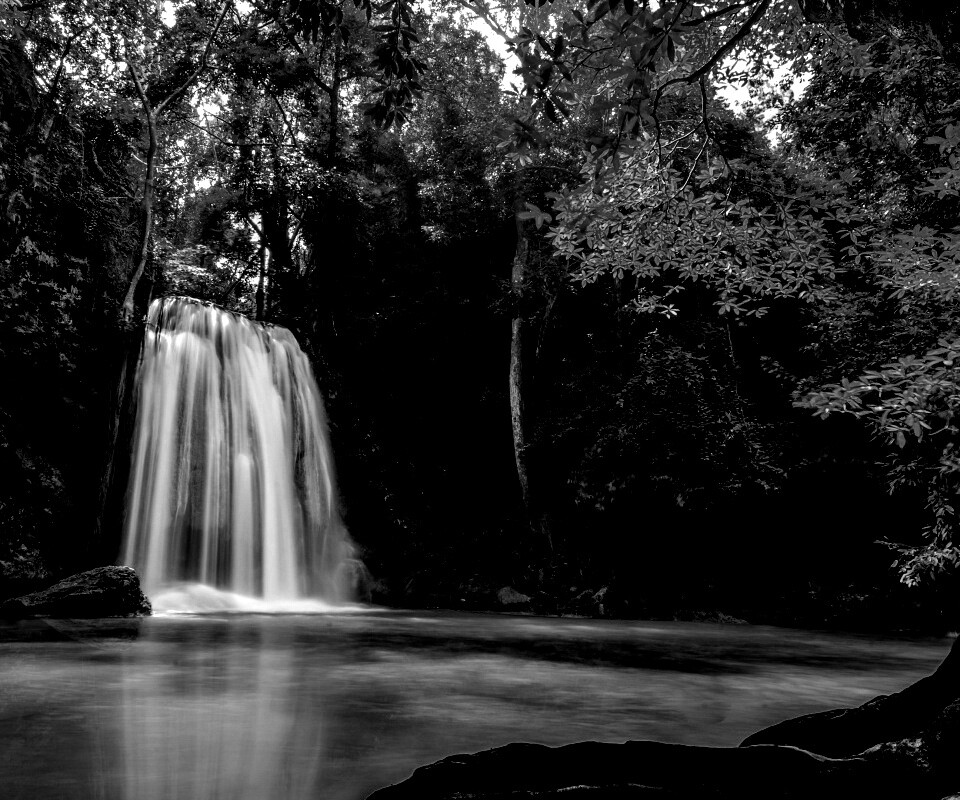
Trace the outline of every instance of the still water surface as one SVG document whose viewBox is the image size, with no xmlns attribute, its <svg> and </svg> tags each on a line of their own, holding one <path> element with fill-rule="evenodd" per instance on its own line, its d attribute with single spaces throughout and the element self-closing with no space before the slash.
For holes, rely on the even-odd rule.
<svg viewBox="0 0 960 800">
<path fill-rule="evenodd" d="M 756 729 L 796 714 L 861 703 L 877 694 L 895 691 L 933 670 L 950 648 L 950 640 L 881 638 L 747 626 L 571 620 L 471 614 L 361 611 L 317 616 L 224 615 L 79 622 L 0 623 L 0 794 L 5 800 L 99 798 L 106 800 L 244 800 L 318 798 L 325 800 L 359 800 L 378 787 L 401 780 L 417 766 L 453 753 L 475 751 L 517 740 L 557 745 L 582 740 L 654 739 L 691 744 L 732 746 Z"/>
</svg>

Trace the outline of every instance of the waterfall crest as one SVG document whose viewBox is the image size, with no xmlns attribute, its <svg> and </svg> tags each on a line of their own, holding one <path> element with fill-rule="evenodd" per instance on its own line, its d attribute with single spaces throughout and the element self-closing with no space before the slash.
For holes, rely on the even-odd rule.
<svg viewBox="0 0 960 800">
<path fill-rule="evenodd" d="M 187 297 L 156 299 L 150 306 L 137 378 L 137 409 L 123 548 L 124 562 L 138 568 L 147 595 L 185 584 L 199 584 L 262 601 L 285 602 L 314 597 L 333 605 L 350 601 L 353 581 L 353 547 L 338 514 L 332 458 L 323 403 L 308 360 L 289 330 L 262 324 Z"/>
</svg>

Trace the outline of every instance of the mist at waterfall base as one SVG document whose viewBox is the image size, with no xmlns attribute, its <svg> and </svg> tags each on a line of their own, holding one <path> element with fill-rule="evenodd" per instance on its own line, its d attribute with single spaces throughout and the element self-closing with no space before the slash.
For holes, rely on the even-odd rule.
<svg viewBox="0 0 960 800">
<path fill-rule="evenodd" d="M 136 420 L 121 561 L 136 568 L 156 613 L 223 611 L 317 612 L 346 606 L 352 599 L 358 561 L 337 509 L 333 462 L 322 399 L 307 358 L 289 330 L 251 320 L 190 298 L 170 297 L 151 302 L 137 377 Z"/>
</svg>

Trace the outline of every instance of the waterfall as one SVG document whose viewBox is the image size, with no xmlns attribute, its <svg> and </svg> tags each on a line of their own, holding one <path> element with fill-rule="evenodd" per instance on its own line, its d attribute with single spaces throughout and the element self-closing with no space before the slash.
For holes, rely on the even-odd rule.
<svg viewBox="0 0 960 800">
<path fill-rule="evenodd" d="M 332 460 L 322 400 L 308 360 L 291 333 L 284 328 L 265 325 L 190 298 L 172 297 L 152 301 L 137 376 L 137 410 L 122 559 L 139 570 L 144 588 L 157 607 L 157 593 L 172 589 L 182 594 L 184 584 L 214 587 L 226 596 L 256 598 L 261 602 L 280 603 L 315 598 L 335 605 L 350 600 L 353 578 L 352 545 L 337 512 Z"/>
</svg>

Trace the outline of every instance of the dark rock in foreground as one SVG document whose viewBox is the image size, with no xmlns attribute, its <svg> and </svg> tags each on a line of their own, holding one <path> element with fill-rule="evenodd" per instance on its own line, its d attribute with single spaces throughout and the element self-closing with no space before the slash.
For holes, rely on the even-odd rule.
<svg viewBox="0 0 960 800">
<path fill-rule="evenodd" d="M 750 736 L 740 748 L 711 748 L 640 741 L 615 744 L 584 742 L 555 748 L 531 744 L 513 744 L 476 754 L 452 756 L 417 770 L 405 782 L 376 791 L 368 800 L 505 800 L 657 798 L 663 800 L 809 800 L 813 798 L 887 798 L 901 800 L 939 800 L 960 790 L 960 651 L 957 642 L 937 672 L 899 693 L 875 699 L 857 709 L 833 711 L 793 719 Z"/>
<path fill-rule="evenodd" d="M 863 797 L 940 798 L 938 793 L 919 790 L 923 777 L 918 767 L 896 768 L 879 757 L 833 760 L 791 747 L 712 748 L 639 741 L 616 744 L 585 742 L 555 748 L 531 744 L 513 744 L 476 754 L 453 756 L 416 771 L 407 781 L 375 792 L 368 800 L 501 800 L 507 798 L 660 798 L 699 800 L 703 798 L 766 800 L 770 798 Z"/>
<path fill-rule="evenodd" d="M 94 618 L 143 616 L 150 615 L 152 611 L 150 603 L 140 588 L 139 578 L 134 568 L 123 566 L 105 566 L 71 576 L 43 590 L 9 600 L 0 605 L 0 616 L 17 619 L 28 618 Z"/>
</svg>

